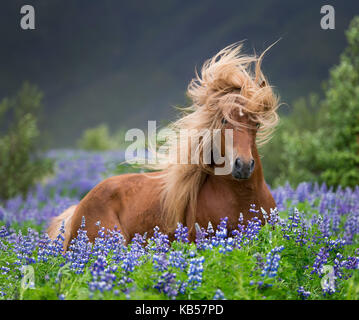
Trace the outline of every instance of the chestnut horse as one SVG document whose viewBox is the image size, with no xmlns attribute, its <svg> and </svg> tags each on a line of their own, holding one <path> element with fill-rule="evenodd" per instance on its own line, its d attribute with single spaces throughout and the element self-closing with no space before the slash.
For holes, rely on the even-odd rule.
<svg viewBox="0 0 359 320">
<path fill-rule="evenodd" d="M 250 205 L 255 204 L 258 210 L 261 207 L 268 212 L 275 207 L 275 202 L 265 182 L 260 158 L 256 144 L 266 142 L 278 120 L 277 112 L 278 100 L 261 71 L 261 64 L 264 52 L 259 57 L 241 54 L 241 45 L 235 44 L 227 47 L 205 62 L 201 70 L 188 86 L 188 94 L 193 104 L 184 110 L 184 115 L 170 126 L 175 133 L 182 129 L 195 129 L 197 133 L 204 129 L 215 130 L 221 134 L 221 156 L 225 151 L 225 129 L 232 129 L 233 137 L 231 146 L 230 172 L 222 175 L 215 174 L 215 169 L 224 166 L 211 161 L 205 164 L 201 156 L 198 163 L 184 164 L 173 162 L 155 165 L 157 172 L 133 174 L 125 174 L 109 178 L 95 186 L 77 205 L 69 208 L 59 216 L 53 219 L 48 230 L 49 236 L 54 239 L 58 233 L 62 222 L 65 222 L 65 234 L 64 249 L 68 247 L 70 240 L 76 237 L 83 217 L 85 218 L 87 234 L 92 243 L 98 234 L 98 221 L 107 229 L 119 228 L 128 242 L 136 233 L 152 232 L 156 225 L 172 239 L 178 222 L 188 227 L 191 241 L 195 236 L 195 222 L 206 228 L 210 221 L 214 226 L 219 224 L 221 218 L 227 216 L 229 230 L 236 228 L 241 212 L 246 223 L 255 216 L 249 211 Z M 215 148 L 212 135 L 202 135 L 194 133 L 189 139 L 196 138 L 197 144 L 195 151 L 189 153 L 203 155 L 204 146 L 211 146 L 211 158 Z M 169 149 L 189 148 L 178 144 L 176 139 L 172 139 Z M 258 217 L 263 221 L 262 214 L 258 213 Z"/>
</svg>

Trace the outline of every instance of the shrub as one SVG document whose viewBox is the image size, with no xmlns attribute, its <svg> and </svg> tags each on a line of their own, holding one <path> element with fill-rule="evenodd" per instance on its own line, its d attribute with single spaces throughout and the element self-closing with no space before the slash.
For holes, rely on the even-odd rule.
<svg viewBox="0 0 359 320">
<path fill-rule="evenodd" d="M 108 125 L 102 124 L 99 126 L 85 130 L 82 136 L 78 142 L 78 147 L 85 150 L 98 151 L 102 151 L 112 149 L 115 147 L 111 137 L 110 136 Z"/>
<path fill-rule="evenodd" d="M 274 186 L 278 186 L 283 184 L 287 181 L 293 185 L 297 185 L 303 181 L 320 181 L 321 174 L 324 169 L 323 154 L 323 150 L 326 148 L 324 144 L 326 140 L 323 128 L 325 122 L 323 106 L 318 96 L 312 93 L 307 99 L 301 98 L 293 103 L 293 107 L 290 114 L 286 116 L 282 116 L 280 123 L 271 141 L 260 149 L 266 182 Z"/>
<path fill-rule="evenodd" d="M 296 185 L 302 181 L 312 181 L 325 182 L 329 185 L 336 186 L 340 185 L 344 187 L 348 186 L 353 187 L 359 184 L 359 17 L 355 17 L 351 23 L 349 29 L 346 33 L 349 45 L 340 57 L 340 63 L 331 70 L 329 79 L 326 88 L 324 101 L 320 101 L 316 95 L 310 95 L 308 99 L 300 99 L 293 104 L 293 110 L 289 116 L 283 117 L 280 125 L 271 142 L 261 149 L 263 160 L 264 172 L 267 182 L 273 185 L 278 185 L 288 181 L 292 184 Z"/>
<path fill-rule="evenodd" d="M 83 133 L 77 144 L 80 149 L 91 151 L 99 151 L 112 150 L 116 149 L 125 150 L 132 142 L 125 141 L 126 131 L 128 131 L 124 128 L 119 129 L 113 134 L 111 134 L 109 128 L 106 124 L 102 124 L 97 127 L 86 129 Z"/>
<path fill-rule="evenodd" d="M 41 108 L 42 94 L 35 86 L 25 83 L 20 90 L 14 97 L 3 99 L 0 104 L 0 175 L 0 199 L 6 200 L 19 194 L 24 196 L 37 180 L 50 171 L 53 163 L 48 159 L 43 159 L 38 156 L 38 145 L 39 131 L 37 125 L 37 118 Z M 10 121 L 4 121 L 5 119 Z"/>
</svg>

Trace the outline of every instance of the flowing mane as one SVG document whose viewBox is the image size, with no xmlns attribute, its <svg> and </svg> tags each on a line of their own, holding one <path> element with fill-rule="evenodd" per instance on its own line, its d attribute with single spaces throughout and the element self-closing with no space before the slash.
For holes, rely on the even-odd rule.
<svg viewBox="0 0 359 320">
<path fill-rule="evenodd" d="M 261 70 L 261 64 L 267 48 L 259 57 L 241 54 L 242 44 L 234 44 L 225 48 L 203 64 L 200 74 L 196 72 L 196 76 L 189 84 L 187 94 L 192 103 L 189 107 L 182 108 L 182 117 L 167 127 L 175 134 L 166 142 L 170 154 L 172 149 L 178 149 L 177 157 L 184 148 L 188 148 L 188 145 L 181 145 L 177 133 L 182 129 L 196 129 L 191 137 L 192 141 L 199 141 L 195 151 L 201 156 L 204 145 L 211 144 L 212 136 L 201 133 L 205 128 L 210 130 L 221 128 L 221 119 L 224 117 L 233 124 L 242 125 L 231 118 L 231 114 L 234 109 L 240 110 L 247 113 L 252 119 L 261 124 L 256 140 L 259 145 L 266 143 L 270 138 L 271 134 L 279 119 L 276 111 L 278 107 L 278 99 Z M 177 222 L 185 222 L 185 211 L 189 208 L 190 212 L 195 212 L 198 193 L 207 175 L 212 173 L 210 166 L 203 163 L 203 159 L 199 156 L 199 164 L 178 164 L 178 159 L 171 159 L 166 163 L 161 163 L 150 167 L 164 171 L 159 177 L 163 180 L 161 199 L 163 218 L 169 232 L 177 226 Z"/>
<path fill-rule="evenodd" d="M 203 64 L 200 74 L 196 72 L 196 76 L 189 84 L 187 94 L 192 103 L 189 107 L 182 108 L 182 117 L 168 126 L 172 133 L 176 133 L 167 142 L 169 153 L 176 147 L 179 155 L 182 148 L 188 148 L 188 145 L 180 145 L 177 133 L 182 129 L 197 129 L 191 137 L 192 141 L 199 141 L 195 152 L 201 155 L 204 145 L 211 143 L 212 136 L 200 133 L 204 129 L 216 129 L 221 128 L 221 119 L 224 117 L 233 124 L 242 125 L 231 118 L 232 111 L 236 109 L 247 113 L 252 119 L 261 124 L 257 137 L 257 144 L 266 144 L 278 121 L 278 116 L 276 112 L 278 105 L 278 99 L 261 70 L 261 64 L 264 54 L 269 48 L 262 53 L 259 57 L 241 54 L 242 44 L 234 44 L 225 48 Z M 163 218 L 169 231 L 174 229 L 178 222 L 185 222 L 185 211 L 189 208 L 190 212 L 195 212 L 198 193 L 207 175 L 212 173 L 210 166 L 203 163 L 200 156 L 199 164 L 178 164 L 178 158 L 151 167 L 164 171 L 160 176 L 163 181 L 161 198 Z"/>
</svg>

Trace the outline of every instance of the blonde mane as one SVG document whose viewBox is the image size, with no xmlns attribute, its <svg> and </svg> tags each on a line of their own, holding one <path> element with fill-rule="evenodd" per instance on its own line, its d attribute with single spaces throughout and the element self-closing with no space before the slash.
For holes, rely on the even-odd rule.
<svg viewBox="0 0 359 320">
<path fill-rule="evenodd" d="M 202 134 L 201 129 L 218 129 L 222 127 L 221 121 L 223 117 L 235 125 L 243 125 L 230 118 L 234 110 L 247 113 L 252 119 L 261 124 L 257 137 L 257 143 L 262 144 L 268 141 L 273 130 L 278 121 L 278 116 L 276 112 L 278 105 L 278 99 L 261 70 L 261 64 L 264 54 L 269 48 L 258 57 L 241 54 L 242 44 L 236 43 L 225 48 L 204 63 L 200 73 L 189 83 L 187 94 L 192 102 L 191 106 L 182 109 L 182 117 L 169 126 L 174 134 L 167 142 L 168 150 L 178 149 L 177 158 L 167 162 L 149 166 L 164 171 L 158 176 L 162 182 L 161 204 L 164 224 L 168 231 L 174 231 L 178 222 L 186 223 L 185 213 L 188 209 L 190 213 L 191 225 L 194 223 L 198 193 L 207 176 L 212 173 L 211 167 L 204 163 L 201 156 L 198 164 L 177 164 L 181 150 L 188 150 L 188 144 L 184 145 L 183 141 L 179 141 L 177 133 L 182 129 L 196 130 L 191 139 L 198 142 L 195 153 L 202 156 L 203 147 L 211 143 L 212 135 Z"/>
</svg>

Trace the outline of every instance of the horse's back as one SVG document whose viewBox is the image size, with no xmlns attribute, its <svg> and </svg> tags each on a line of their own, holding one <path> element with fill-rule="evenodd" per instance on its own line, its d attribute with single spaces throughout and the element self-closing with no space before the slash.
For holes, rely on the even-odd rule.
<svg viewBox="0 0 359 320">
<path fill-rule="evenodd" d="M 97 222 L 106 229 L 112 229 L 116 226 L 128 240 L 137 232 L 142 233 L 148 230 L 148 226 L 151 225 L 158 220 L 160 205 L 159 197 L 161 185 L 158 171 L 153 173 L 134 173 L 111 177 L 106 179 L 94 187 L 81 201 L 77 207 L 72 220 L 71 232 L 71 238 L 76 237 L 78 229 L 84 216 L 87 233 L 91 241 L 95 239 L 98 233 L 98 229 Z"/>
</svg>

